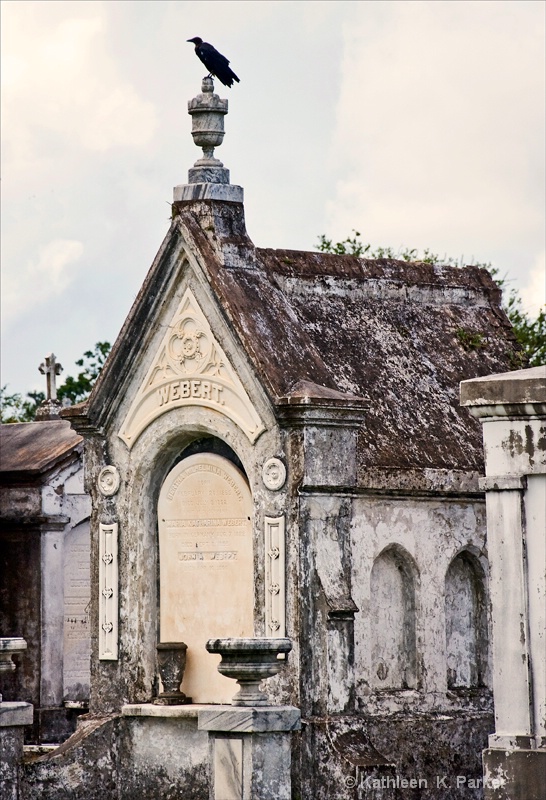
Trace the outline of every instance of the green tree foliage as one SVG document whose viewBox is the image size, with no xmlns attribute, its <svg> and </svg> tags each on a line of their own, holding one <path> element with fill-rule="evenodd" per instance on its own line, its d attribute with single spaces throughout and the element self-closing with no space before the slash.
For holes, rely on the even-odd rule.
<svg viewBox="0 0 546 800">
<path fill-rule="evenodd" d="M 67 376 L 64 383 L 57 389 L 57 393 L 58 399 L 62 402 L 69 401 L 69 404 L 74 404 L 87 399 L 96 380 L 101 371 L 112 345 L 108 342 L 97 342 L 93 350 L 86 351 L 83 356 L 75 362 L 78 367 L 82 368 L 77 377 Z"/>
<path fill-rule="evenodd" d="M 19 393 L 7 394 L 7 385 L 3 385 L 0 389 L 0 423 L 29 422 L 34 420 L 36 411 L 41 402 L 46 398 L 44 392 L 35 392 L 27 393 L 26 399 Z"/>
<path fill-rule="evenodd" d="M 85 352 L 82 358 L 77 360 L 76 365 L 82 369 L 76 377 L 68 376 L 63 383 L 57 389 L 57 396 L 63 405 L 70 405 L 87 399 L 111 349 L 110 342 L 98 342 L 93 349 Z M 33 421 L 38 407 L 45 398 L 44 392 L 28 392 L 24 398 L 21 393 L 7 394 L 7 384 L 0 389 L 0 423 L 25 422 Z"/>
<path fill-rule="evenodd" d="M 516 338 L 524 351 L 525 359 L 514 358 L 513 368 L 517 369 L 527 366 L 538 366 L 546 364 L 546 307 L 542 308 L 534 321 L 523 308 L 521 298 L 514 288 L 507 291 L 506 279 L 499 278 L 498 271 L 489 263 L 479 263 L 475 265 L 487 269 L 503 290 L 504 298 L 503 307 L 513 327 Z M 353 229 L 353 235 L 339 242 L 335 242 L 320 234 L 317 249 L 322 252 L 375 259 L 390 258 L 403 260 L 407 262 L 414 261 L 431 264 L 444 264 L 452 266 L 463 266 L 462 261 L 446 256 L 442 257 L 425 248 L 420 255 L 418 249 L 402 248 L 396 251 L 389 247 L 379 247 L 372 249 L 371 245 L 362 241 L 360 232 Z"/>
</svg>

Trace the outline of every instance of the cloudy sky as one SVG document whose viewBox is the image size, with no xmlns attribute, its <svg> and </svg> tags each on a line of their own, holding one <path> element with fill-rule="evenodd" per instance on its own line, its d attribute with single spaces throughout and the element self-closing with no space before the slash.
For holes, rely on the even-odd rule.
<svg viewBox="0 0 546 800">
<path fill-rule="evenodd" d="M 217 154 L 231 170 L 231 181 L 244 187 L 248 233 L 258 246 L 313 250 L 320 233 L 342 240 L 354 227 L 374 246 L 428 248 L 469 262 L 492 262 L 520 292 L 527 309 L 535 315 L 544 299 L 545 4 L 540 0 L 413 0 L 252 2 L 160 0 L 29 1 L 5 0 L 2 4 L 2 380 L 12 392 L 44 387 L 37 366 L 53 350 L 69 374 L 75 374 L 74 361 L 99 340 L 114 340 L 167 229 L 173 185 L 187 181 L 187 170 L 200 154 L 191 141 L 187 101 L 199 92 L 204 69 L 185 40 L 198 34 L 226 54 L 242 82 L 230 90 L 217 85 L 230 104 L 224 143 Z"/>
</svg>

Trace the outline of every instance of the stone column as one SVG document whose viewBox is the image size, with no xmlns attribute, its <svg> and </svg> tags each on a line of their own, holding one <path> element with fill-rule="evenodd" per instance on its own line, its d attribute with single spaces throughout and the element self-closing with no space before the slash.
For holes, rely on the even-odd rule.
<svg viewBox="0 0 546 800">
<path fill-rule="evenodd" d="M 44 523 L 41 532 L 41 561 L 42 583 L 41 620 L 41 639 L 42 663 L 40 689 L 40 708 L 58 708 L 62 706 L 63 692 L 64 589 L 63 557 L 64 553 L 64 529 L 69 519 L 62 517 L 60 523 Z"/>
<path fill-rule="evenodd" d="M 211 742 L 212 783 L 209 800 L 291 800 L 291 732 L 300 729 L 300 711 L 292 706 L 268 706 L 254 707 L 219 706 L 198 711 L 198 729 L 208 731 Z"/>
<path fill-rule="evenodd" d="M 22 702 L 0 702 L 0 797 L 4 800 L 19 800 L 19 775 L 23 752 L 24 726 L 33 724 L 33 704 Z"/>
<path fill-rule="evenodd" d="M 20 767 L 23 755 L 23 726 L 33 724 L 33 707 L 30 703 L 22 702 L 4 702 L 0 694 L 0 799 L 5 800 L 19 800 L 19 779 Z M 12 655 L 23 653 L 27 647 L 26 641 L 20 637 L 0 638 L 0 673 L 11 673 L 17 668 L 12 660 Z"/>
<path fill-rule="evenodd" d="M 495 712 L 495 732 L 489 738 L 489 748 L 483 754 L 485 794 L 486 800 L 546 800 L 546 602 L 546 368 L 539 367 L 526 370 L 470 380 L 461 383 L 461 401 L 483 424 L 486 476 L 483 480 L 487 506 L 487 543 L 490 566 L 490 590 L 493 643 L 493 681 Z"/>
<path fill-rule="evenodd" d="M 357 450 L 359 431 L 366 424 L 370 403 L 368 398 L 346 394 L 302 380 L 289 394 L 278 402 L 278 411 L 282 426 L 299 433 L 303 472 L 299 490 L 302 525 L 300 545 L 302 568 L 309 577 L 309 589 L 303 598 L 298 598 L 300 621 L 300 648 L 308 648 L 308 641 L 314 642 L 301 677 L 308 689 L 301 694 L 301 708 L 304 716 L 355 712 L 354 656 L 354 619 L 358 609 L 352 598 L 352 553 L 350 537 L 351 499 L 345 496 L 346 490 L 357 485 Z M 318 626 L 317 619 L 324 620 L 325 624 Z"/>
</svg>

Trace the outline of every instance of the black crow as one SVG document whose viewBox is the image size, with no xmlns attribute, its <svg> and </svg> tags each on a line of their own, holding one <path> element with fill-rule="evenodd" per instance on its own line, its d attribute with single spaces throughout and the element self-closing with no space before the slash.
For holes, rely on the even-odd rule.
<svg viewBox="0 0 546 800">
<path fill-rule="evenodd" d="M 228 59 L 222 55 L 210 44 L 197 37 L 187 40 L 195 44 L 195 52 L 201 61 L 209 71 L 209 77 L 213 75 L 217 77 L 221 83 L 226 86 L 231 87 L 234 81 L 239 82 L 239 78 L 235 74 L 230 68 Z"/>
</svg>

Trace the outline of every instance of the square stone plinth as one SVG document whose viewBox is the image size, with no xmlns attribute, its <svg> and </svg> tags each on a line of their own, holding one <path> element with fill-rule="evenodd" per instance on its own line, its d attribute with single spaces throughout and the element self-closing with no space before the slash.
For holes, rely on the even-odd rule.
<svg viewBox="0 0 546 800">
<path fill-rule="evenodd" d="M 518 749 L 513 750 L 489 749 L 483 751 L 484 779 L 484 800 L 546 800 L 546 749 Z"/>
<path fill-rule="evenodd" d="M 290 762 L 291 758 L 291 732 L 300 729 L 300 710 L 290 706 L 245 707 L 229 706 L 217 706 L 200 710 L 198 716 L 198 728 L 209 732 L 211 743 L 211 757 L 213 776 L 210 800 L 291 800 Z"/>
<path fill-rule="evenodd" d="M 202 710 L 198 714 L 198 729 L 214 732 L 253 733 L 284 732 L 299 730 L 301 726 L 301 717 L 299 709 L 291 706 L 246 707 L 228 706 L 210 707 Z"/>
<path fill-rule="evenodd" d="M 0 705 L 0 728 L 21 726 L 32 725 L 33 721 L 33 705 L 25 702 L 2 702 Z"/>
</svg>

